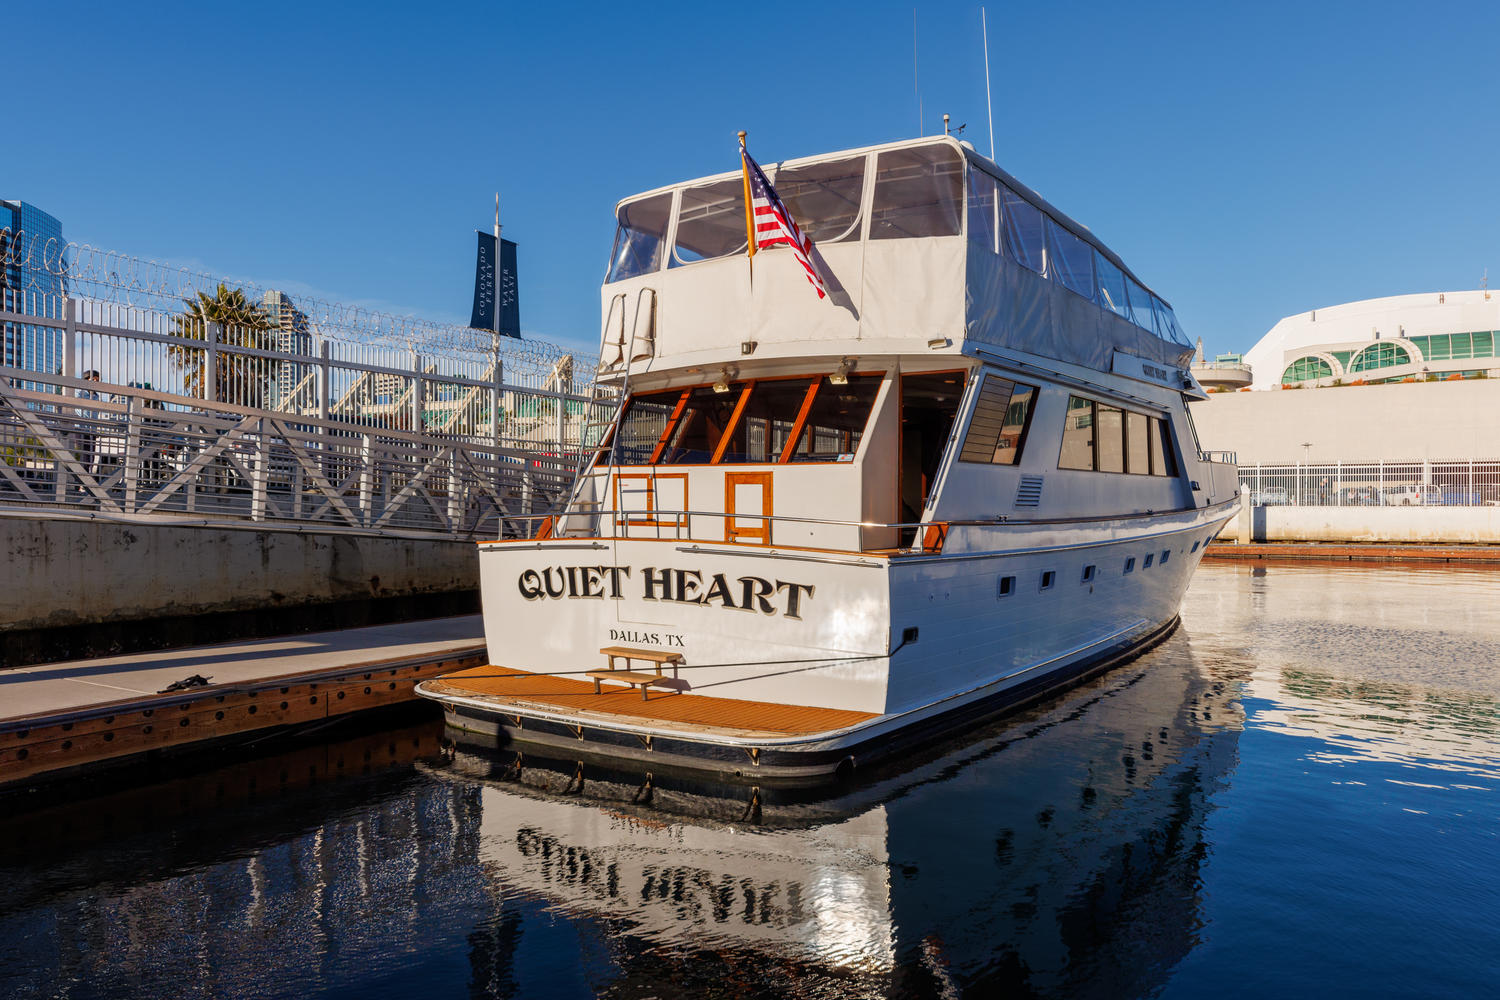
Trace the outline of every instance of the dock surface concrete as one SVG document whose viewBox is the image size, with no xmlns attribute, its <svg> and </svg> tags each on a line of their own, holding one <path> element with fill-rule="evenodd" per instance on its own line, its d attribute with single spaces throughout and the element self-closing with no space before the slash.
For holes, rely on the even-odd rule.
<svg viewBox="0 0 1500 1000">
<path fill-rule="evenodd" d="M 450 671 L 483 664 L 487 658 L 480 615 L 461 616 L 40 665 L 0 671 L 0 787 L 62 770 L 262 729 L 303 724 L 413 699 L 416 682 Z M 166 692 L 166 687 L 197 674 L 209 683 Z"/>
</svg>

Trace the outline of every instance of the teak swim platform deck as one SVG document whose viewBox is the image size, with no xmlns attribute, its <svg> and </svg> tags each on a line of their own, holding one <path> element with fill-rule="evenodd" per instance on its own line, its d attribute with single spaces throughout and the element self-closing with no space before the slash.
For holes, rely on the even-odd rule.
<svg viewBox="0 0 1500 1000">
<path fill-rule="evenodd" d="M 423 685 L 428 692 L 483 701 L 495 712 L 504 715 L 507 707 L 549 710 L 566 714 L 581 723 L 611 723 L 683 733 L 769 739 L 803 736 L 843 729 L 877 717 L 873 713 L 806 706 L 798 706 L 682 693 L 654 695 L 644 702 L 633 687 L 607 687 L 595 694 L 593 681 L 487 665 L 451 673 Z"/>
<path fill-rule="evenodd" d="M 487 659 L 478 615 L 262 639 L 183 649 L 0 670 L 0 792 L 79 768 L 279 727 L 299 726 L 414 699 L 413 688 L 421 680 L 478 664 Z M 204 676 L 210 683 L 170 692 L 161 690 L 192 675 Z"/>
</svg>

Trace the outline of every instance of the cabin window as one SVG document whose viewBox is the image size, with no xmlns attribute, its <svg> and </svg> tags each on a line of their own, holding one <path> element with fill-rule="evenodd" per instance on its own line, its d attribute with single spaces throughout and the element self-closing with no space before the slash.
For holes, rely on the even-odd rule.
<svg viewBox="0 0 1500 1000">
<path fill-rule="evenodd" d="M 1091 301 L 1095 298 L 1093 261 L 1094 251 L 1091 246 L 1047 216 L 1046 223 L 1048 269 L 1054 279 L 1067 288 Z"/>
<path fill-rule="evenodd" d="M 1196 553 L 1200 545 L 1199 541 L 1195 540 L 1192 545 L 1189 553 Z"/>
<path fill-rule="evenodd" d="M 1131 313 L 1131 317 L 1137 325 L 1150 332 L 1156 333 L 1154 314 L 1151 304 L 1151 296 L 1135 281 L 1127 276 L 1125 280 Z"/>
<path fill-rule="evenodd" d="M 617 230 L 606 282 L 612 282 L 656 271 L 661 267 L 663 246 L 671 210 L 672 194 L 665 193 L 625 204 L 618 209 Z"/>
<path fill-rule="evenodd" d="M 1126 471 L 1133 474 L 1150 474 L 1150 416 L 1132 411 L 1125 411 L 1126 452 L 1128 464 Z"/>
<path fill-rule="evenodd" d="M 1136 557 L 1128 557 L 1125 562 L 1123 572 L 1124 575 L 1128 575 L 1134 572 L 1136 565 Z"/>
<path fill-rule="evenodd" d="M 1101 403 L 1095 403 L 1095 431 L 1096 471 L 1118 473 L 1125 472 L 1124 412 L 1119 408 Z"/>
<path fill-rule="evenodd" d="M 835 384 L 826 379 L 820 382 L 794 450 L 790 457 L 790 462 L 852 462 L 884 375 L 877 374 L 866 375 L 849 375 L 845 384 Z"/>
<path fill-rule="evenodd" d="M 959 456 L 960 461 L 1013 466 L 1019 461 L 1034 405 L 1037 387 L 1011 381 L 997 374 L 985 374 Z"/>
<path fill-rule="evenodd" d="M 1015 575 L 1006 575 L 998 578 L 997 585 L 997 599 L 1009 596 L 1014 593 L 1015 589 L 1016 579 Z"/>
<path fill-rule="evenodd" d="M 806 236 L 817 243 L 831 243 L 858 238 L 860 213 L 866 158 L 860 157 L 782 169 L 776 172 L 773 185 Z"/>
<path fill-rule="evenodd" d="M 758 381 L 751 386 L 749 396 L 739 418 L 729 432 L 729 438 L 719 459 L 720 463 L 773 463 L 779 461 L 795 426 L 797 417 L 814 382 L 812 378 Z"/>
<path fill-rule="evenodd" d="M 1094 580 L 1096 572 L 1096 566 L 1092 564 L 1083 567 L 1080 583 L 1090 583 Z"/>
<path fill-rule="evenodd" d="M 1164 419 L 1077 396 L 1070 396 L 1065 420 L 1058 469 L 1068 469 L 1170 477 L 1176 475 L 1169 438 L 1169 426 Z"/>
<path fill-rule="evenodd" d="M 1159 563 L 1164 566 L 1168 561 L 1171 553 L 1170 550 L 1165 550 L 1161 552 Z"/>
<path fill-rule="evenodd" d="M 660 459 L 662 464 L 705 464 L 711 461 L 729 425 L 741 396 L 750 387 L 737 382 L 726 392 L 716 392 L 712 386 L 699 387 L 690 391 Z"/>
<path fill-rule="evenodd" d="M 614 447 L 614 462 L 620 465 L 639 465 L 650 464 L 652 456 L 667 429 L 683 391 L 674 389 L 666 391 L 633 396 L 620 418 L 617 431 L 618 440 Z M 605 449 L 598 460 L 601 464 L 609 461 L 609 450 Z"/>
<path fill-rule="evenodd" d="M 963 158 L 947 143 L 888 151 L 878 154 L 870 235 L 871 239 L 954 236 L 961 232 L 961 210 L 963 194 Z"/>
<path fill-rule="evenodd" d="M 1143 569 L 1149 569 L 1153 564 L 1154 554 L 1148 554 L 1144 556 L 1142 565 Z"/>
<path fill-rule="evenodd" d="M 1075 396 L 1070 396 L 1066 413 L 1059 464 L 1059 469 L 1094 470 L 1093 444 L 1094 431 L 1093 405 L 1090 400 Z"/>
<path fill-rule="evenodd" d="M 1005 254 L 1023 266 L 1039 274 L 1045 273 L 1046 266 L 1043 216 L 1040 210 L 1002 184 L 1002 219 Z"/>
<path fill-rule="evenodd" d="M 1040 590 L 1050 590 L 1055 584 L 1055 571 L 1048 570 L 1042 573 L 1040 579 Z"/>
<path fill-rule="evenodd" d="M 1128 317 L 1128 300 L 1125 290 L 1125 276 L 1119 267 L 1105 257 L 1095 253 L 1095 263 L 1098 291 L 1097 303 L 1123 317 Z"/>
<path fill-rule="evenodd" d="M 745 251 L 747 244 L 743 179 L 735 179 L 687 188 L 681 193 L 674 247 L 670 266 L 677 266 Z"/>
<path fill-rule="evenodd" d="M 999 254 L 999 207 L 997 182 L 987 174 L 971 167 L 969 174 L 968 213 L 968 241 L 971 246 L 982 249 L 992 254 Z"/>
</svg>

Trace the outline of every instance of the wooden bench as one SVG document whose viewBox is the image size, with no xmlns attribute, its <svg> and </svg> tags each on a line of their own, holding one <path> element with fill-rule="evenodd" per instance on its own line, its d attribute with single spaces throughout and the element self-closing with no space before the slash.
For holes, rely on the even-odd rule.
<svg viewBox="0 0 1500 1000">
<path fill-rule="evenodd" d="M 600 681 L 604 680 L 617 681 L 640 687 L 642 700 L 647 700 L 649 686 L 676 688 L 676 668 L 684 659 L 681 653 L 616 646 L 600 648 L 600 653 L 608 658 L 608 670 L 587 671 L 585 675 L 593 679 L 595 694 L 602 693 Z M 653 663 L 655 667 L 655 673 L 636 672 L 629 669 L 635 659 Z M 674 667 L 674 677 L 663 676 L 662 669 L 667 663 Z M 616 669 L 616 659 L 624 659 L 625 669 Z"/>
</svg>

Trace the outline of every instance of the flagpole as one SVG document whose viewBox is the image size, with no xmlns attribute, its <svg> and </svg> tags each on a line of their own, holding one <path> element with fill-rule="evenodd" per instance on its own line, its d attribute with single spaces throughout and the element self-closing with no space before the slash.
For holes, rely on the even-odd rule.
<svg viewBox="0 0 1500 1000">
<path fill-rule="evenodd" d="M 495 253 L 492 282 L 493 286 L 492 290 L 494 306 L 493 327 L 497 339 L 500 331 L 500 309 L 499 292 L 501 261 L 501 232 L 499 195 L 497 190 L 495 194 L 494 232 L 495 246 Z"/>
<path fill-rule="evenodd" d="M 748 164 L 746 146 L 747 131 L 741 130 L 737 133 L 742 155 L 741 159 L 743 191 L 746 217 L 747 239 L 747 261 L 750 285 L 753 290 L 753 258 L 757 250 Z"/>
</svg>

